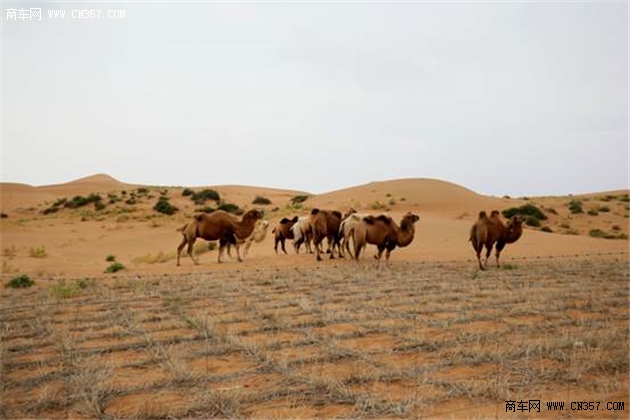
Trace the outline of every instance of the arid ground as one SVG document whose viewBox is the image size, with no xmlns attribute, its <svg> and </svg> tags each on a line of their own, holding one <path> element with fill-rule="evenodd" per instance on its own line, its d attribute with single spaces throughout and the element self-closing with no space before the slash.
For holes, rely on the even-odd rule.
<svg viewBox="0 0 630 420">
<path fill-rule="evenodd" d="M 377 182 L 320 195 L 266 188 L 234 186 L 209 187 L 221 194 L 221 202 L 194 203 L 183 187 L 151 187 L 123 184 L 103 174 L 60 185 L 40 187 L 1 183 L 2 286 L 0 290 L 0 418 L 338 418 L 629 418 L 629 327 L 628 190 L 563 197 L 487 197 L 443 181 L 418 179 Z M 307 214 L 312 207 L 390 214 L 396 219 L 407 210 L 419 214 L 415 240 L 409 247 L 393 251 L 391 267 L 375 270 L 371 248 L 360 263 L 338 259 L 316 262 L 313 254 L 295 254 L 288 242 L 289 255 L 274 255 L 271 231 L 263 242 L 254 245 L 242 264 L 230 259 L 219 265 L 205 241 L 199 241 L 200 265 L 196 266 L 184 255 L 181 267 L 175 267 L 175 250 L 182 236 L 176 231 L 200 208 L 228 203 L 246 208 L 263 208 L 272 228 L 282 217 Z M 501 268 L 479 271 L 467 235 L 479 210 L 503 210 L 528 204 L 541 208 L 546 218 L 536 227 L 527 227 L 521 239 L 504 250 Z M 161 197 L 179 209 L 170 217 L 152 209 Z M 36 282 L 24 289 L 3 286 L 23 274 Z M 600 402 L 597 410 L 580 410 L 571 402 Z M 564 402 L 562 412 L 548 408 L 550 402 Z M 529 401 L 541 400 L 540 412 L 530 408 Z M 84 204 L 78 198 L 92 195 L 102 197 Z M 104 272 L 116 262 L 124 268 L 116 272 Z M 270 204 L 252 204 L 256 197 L 269 199 Z M 515 411 L 506 411 L 506 401 L 514 401 Z"/>
</svg>

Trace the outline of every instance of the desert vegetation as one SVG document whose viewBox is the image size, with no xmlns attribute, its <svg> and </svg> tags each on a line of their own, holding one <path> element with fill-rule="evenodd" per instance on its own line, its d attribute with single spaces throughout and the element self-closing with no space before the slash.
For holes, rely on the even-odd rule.
<svg viewBox="0 0 630 420">
<path fill-rule="evenodd" d="M 627 265 L 624 260 L 527 261 L 526 271 L 520 264 L 505 265 L 503 270 L 473 272 L 466 263 L 411 263 L 394 265 L 391 270 L 377 273 L 346 264 L 312 269 L 298 267 L 204 274 L 137 276 L 95 281 L 80 279 L 40 285 L 27 290 L 2 288 L 0 313 L 5 327 L 0 332 L 2 376 L 0 415 L 4 418 L 80 417 L 101 418 L 337 418 L 503 417 L 506 400 L 540 399 L 544 405 L 546 401 L 623 401 L 627 411 L 629 358 Z M 625 418 L 626 411 L 598 411 L 595 418 Z M 584 412 L 565 411 L 565 415 L 583 417 Z"/>
</svg>

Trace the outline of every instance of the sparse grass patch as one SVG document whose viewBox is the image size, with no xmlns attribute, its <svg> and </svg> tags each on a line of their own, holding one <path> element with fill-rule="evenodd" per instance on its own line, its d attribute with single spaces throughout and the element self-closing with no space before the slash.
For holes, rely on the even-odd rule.
<svg viewBox="0 0 630 420">
<path fill-rule="evenodd" d="M 122 263 L 118 262 L 115 262 L 108 266 L 104 272 L 107 273 L 115 273 L 126 268 Z"/>
<path fill-rule="evenodd" d="M 48 255 L 44 246 L 40 246 L 36 247 L 31 247 L 29 250 L 29 256 L 33 258 L 46 258 Z"/>
<path fill-rule="evenodd" d="M 80 295 L 84 289 L 88 286 L 88 281 L 84 279 L 78 279 L 80 280 L 69 281 L 61 280 L 51 287 L 51 294 L 56 297 L 61 298 L 72 298 Z"/>
<path fill-rule="evenodd" d="M 384 203 L 378 200 L 376 200 L 370 204 L 370 209 L 375 210 L 385 210 L 387 209 L 387 205 Z"/>
<path fill-rule="evenodd" d="M 116 260 L 116 257 L 115 256 L 110 254 L 106 257 L 105 261 L 110 262 L 112 262 Z"/>
<path fill-rule="evenodd" d="M 34 281 L 30 279 L 30 277 L 24 274 L 13 278 L 8 282 L 5 285 L 5 287 L 10 288 L 27 288 L 32 286 L 36 283 Z"/>
<path fill-rule="evenodd" d="M 132 258 L 132 262 L 135 264 L 153 264 L 166 262 L 172 260 L 176 258 L 176 254 L 174 252 L 170 253 L 165 253 L 162 251 L 160 251 L 155 254 L 148 253 L 144 255 Z M 204 250 L 207 251 L 207 247 L 203 246 Z"/>
<path fill-rule="evenodd" d="M 545 226 L 540 229 L 543 232 L 549 233 L 553 233 L 553 231 L 549 226 Z"/>
<path fill-rule="evenodd" d="M 589 209 L 591 210 L 588 210 L 587 214 L 591 216 L 598 216 L 599 212 L 598 211 L 594 209 Z"/>
</svg>

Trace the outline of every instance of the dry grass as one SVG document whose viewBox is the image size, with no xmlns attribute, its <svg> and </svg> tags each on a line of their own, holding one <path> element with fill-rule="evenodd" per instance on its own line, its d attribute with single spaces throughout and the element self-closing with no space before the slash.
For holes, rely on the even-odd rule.
<svg viewBox="0 0 630 420">
<path fill-rule="evenodd" d="M 474 271 L 469 264 L 399 264 L 378 273 L 352 265 L 228 272 L 89 281 L 89 287 L 74 287 L 79 283 L 68 281 L 26 291 L 2 290 L 2 329 L 0 333 L 1 417 L 30 417 L 164 418 L 169 417 L 269 418 L 290 417 L 414 418 L 421 417 L 495 417 L 504 413 L 506 399 L 531 399 L 567 401 L 588 397 L 596 401 L 625 401 L 628 407 L 628 267 L 625 261 L 570 261 L 521 263 L 509 270 Z M 600 411 L 597 416 L 613 416 L 623 413 Z"/>
</svg>

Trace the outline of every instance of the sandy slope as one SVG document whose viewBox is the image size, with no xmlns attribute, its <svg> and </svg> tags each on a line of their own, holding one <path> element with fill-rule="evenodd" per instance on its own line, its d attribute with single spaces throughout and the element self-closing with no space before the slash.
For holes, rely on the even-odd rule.
<svg viewBox="0 0 630 420">
<path fill-rule="evenodd" d="M 101 275 L 108 264 L 104 259 L 112 254 L 128 268 L 126 273 L 169 273 L 269 266 L 316 265 L 312 255 L 274 255 L 271 233 L 263 243 L 255 245 L 244 265 L 231 261 L 220 266 L 216 264 L 216 250 L 201 256 L 202 266 L 194 267 L 186 256 L 180 269 L 175 267 L 174 253 L 181 237 L 175 230 L 191 217 L 197 207 L 187 197 L 183 197 L 181 188 L 149 187 L 151 198 L 140 197 L 137 204 L 130 206 L 120 203 L 109 205 L 103 212 L 95 212 L 91 206 L 75 210 L 65 209 L 53 215 L 43 216 L 40 212 L 59 198 L 99 193 L 104 197 L 111 193 L 128 197 L 139 187 L 120 182 L 106 175 L 95 175 L 64 184 L 36 187 L 20 184 L 0 184 L 0 209 L 9 216 L 3 219 L 0 226 L 4 278 L 23 272 L 36 277 Z M 482 196 L 463 187 L 443 181 L 426 179 L 405 179 L 371 183 L 310 197 L 299 210 L 289 206 L 291 198 L 305 192 L 259 187 L 235 186 L 216 186 L 224 201 L 251 208 L 255 196 L 268 197 L 273 203 L 263 207 L 273 226 L 281 217 L 308 213 L 311 207 L 345 210 L 352 206 L 359 211 L 377 214 L 385 211 L 396 219 L 407 210 L 420 214 L 416 238 L 410 247 L 394 251 L 392 262 L 472 260 L 475 256 L 467 240 L 470 227 L 479 210 L 503 209 L 529 202 L 554 211 L 545 223 L 555 232 L 572 231 L 573 235 L 549 233 L 528 229 L 517 244 L 508 246 L 504 254 L 505 260 L 546 256 L 567 256 L 612 253 L 621 258 L 628 258 L 628 241 L 598 239 L 587 237 L 589 229 L 598 228 L 607 232 L 628 233 L 628 203 L 617 199 L 598 200 L 606 195 L 620 196 L 629 192 L 621 191 L 576 197 L 545 197 L 522 200 Z M 170 217 L 157 214 L 151 208 L 163 189 L 181 211 Z M 596 216 L 569 214 L 566 203 L 571 199 L 582 199 L 585 210 L 609 207 Z M 44 247 L 47 256 L 40 258 L 31 257 L 31 248 Z M 148 262 L 161 253 L 163 262 Z"/>
</svg>

